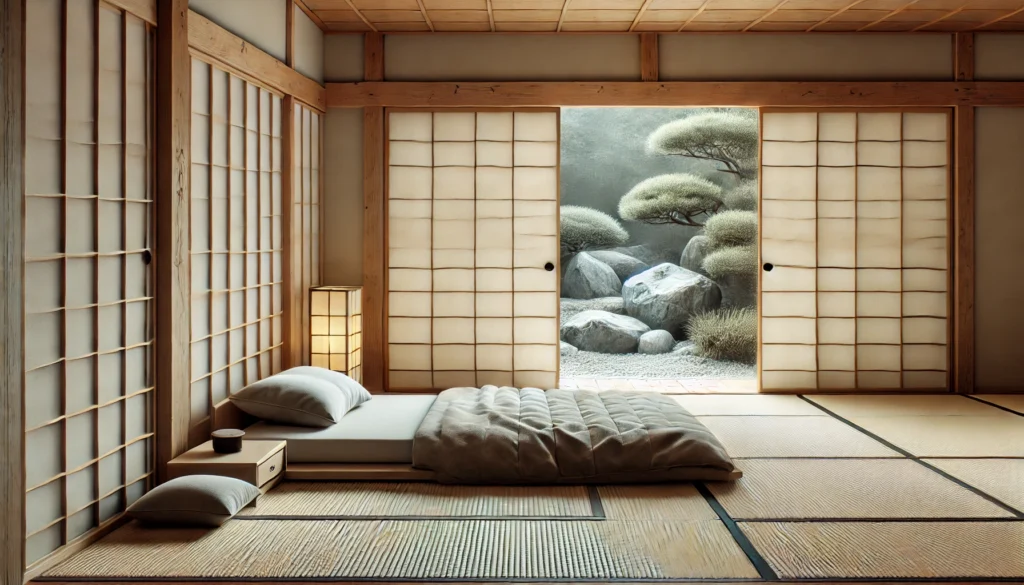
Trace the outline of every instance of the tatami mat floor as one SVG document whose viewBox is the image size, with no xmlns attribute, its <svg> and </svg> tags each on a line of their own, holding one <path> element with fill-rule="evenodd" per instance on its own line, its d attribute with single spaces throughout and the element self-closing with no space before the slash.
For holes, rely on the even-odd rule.
<svg viewBox="0 0 1024 585">
<path fill-rule="evenodd" d="M 1005 396 L 798 396 L 682 394 L 674 397 L 718 435 L 745 474 L 735 483 L 680 484 L 583 487 L 480 487 L 406 483 L 285 483 L 263 497 L 257 506 L 218 530 L 157 530 L 131 523 L 49 571 L 44 581 L 206 581 L 210 580 L 548 582 L 697 581 L 705 582 L 1024 581 L 1024 401 Z"/>
</svg>

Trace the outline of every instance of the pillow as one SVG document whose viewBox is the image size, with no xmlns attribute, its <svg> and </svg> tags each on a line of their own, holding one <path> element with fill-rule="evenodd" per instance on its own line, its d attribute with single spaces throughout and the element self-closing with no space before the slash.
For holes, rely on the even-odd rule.
<svg viewBox="0 0 1024 585">
<path fill-rule="evenodd" d="M 256 486 L 236 478 L 212 475 L 189 475 L 170 480 L 152 489 L 129 507 L 126 512 L 130 517 L 145 523 L 216 527 L 221 525 L 254 500 L 261 493 Z"/>
<path fill-rule="evenodd" d="M 307 375 L 330 382 L 338 387 L 346 396 L 350 405 L 349 410 L 356 407 L 372 398 L 372 396 L 362 385 L 346 375 L 329 369 L 310 366 L 297 366 L 280 373 L 291 375 Z"/>
<path fill-rule="evenodd" d="M 331 426 L 340 420 L 352 406 L 346 394 L 336 385 L 323 379 L 308 375 L 280 373 L 261 380 L 244 388 L 230 397 L 231 402 L 243 411 L 260 419 L 291 425 L 322 428 Z"/>
</svg>

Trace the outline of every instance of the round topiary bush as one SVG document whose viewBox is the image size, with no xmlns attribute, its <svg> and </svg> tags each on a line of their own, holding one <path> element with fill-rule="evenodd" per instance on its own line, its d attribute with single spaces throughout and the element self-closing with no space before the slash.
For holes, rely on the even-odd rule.
<svg viewBox="0 0 1024 585">
<path fill-rule="evenodd" d="M 757 215 L 753 212 L 748 211 L 726 210 L 711 217 L 706 223 L 704 234 L 707 238 L 711 250 L 718 250 L 726 247 L 737 246 L 749 246 L 756 245 L 757 235 Z"/>
<path fill-rule="evenodd" d="M 620 201 L 618 210 L 621 218 L 652 224 L 673 224 L 698 227 L 702 226 L 701 217 L 716 213 L 723 206 L 720 187 L 708 180 L 688 173 L 676 173 L 656 176 L 640 182 L 627 192 Z"/>
<path fill-rule="evenodd" d="M 624 244 L 629 238 L 627 231 L 612 216 L 596 209 L 581 206 L 563 205 L 560 209 L 560 242 L 563 254 L 574 254 L 584 250 L 614 247 Z"/>
<path fill-rule="evenodd" d="M 723 196 L 723 200 L 727 209 L 749 211 L 753 212 L 757 210 L 758 190 L 756 180 L 742 182 Z"/>
<path fill-rule="evenodd" d="M 736 112 L 717 111 L 698 114 L 665 124 L 653 132 L 648 139 L 647 147 L 650 152 L 665 155 L 675 155 L 714 161 L 721 164 L 720 170 L 744 179 L 751 178 L 756 175 L 756 160 L 758 145 L 758 126 L 756 118 Z"/>
<path fill-rule="evenodd" d="M 694 344 L 694 350 L 697 355 L 710 359 L 725 361 L 733 361 L 752 364 L 756 362 L 757 344 L 757 317 L 756 310 L 752 308 L 720 309 L 699 314 L 691 318 L 687 327 L 688 337 Z"/>
<path fill-rule="evenodd" d="M 706 256 L 702 264 L 704 270 L 721 288 L 723 296 L 723 305 L 731 307 L 756 306 L 757 298 L 757 281 L 758 263 L 757 250 L 754 244 L 742 246 L 731 246 L 718 249 L 713 251 Z"/>
</svg>

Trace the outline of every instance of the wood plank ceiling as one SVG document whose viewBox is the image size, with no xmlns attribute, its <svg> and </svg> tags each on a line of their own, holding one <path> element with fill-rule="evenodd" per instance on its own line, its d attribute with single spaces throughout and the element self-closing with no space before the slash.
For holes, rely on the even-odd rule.
<svg viewBox="0 0 1024 585">
<path fill-rule="evenodd" d="M 1024 0 L 305 0 L 306 7 L 315 14 L 329 31 L 358 32 L 374 30 L 384 32 L 416 31 L 429 32 L 649 32 L 940 32 L 963 31 L 1024 31 Z"/>
</svg>

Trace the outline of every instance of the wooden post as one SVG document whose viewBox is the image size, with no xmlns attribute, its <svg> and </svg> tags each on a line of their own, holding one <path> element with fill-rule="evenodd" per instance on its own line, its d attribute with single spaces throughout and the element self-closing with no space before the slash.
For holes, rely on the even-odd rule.
<svg viewBox="0 0 1024 585">
<path fill-rule="evenodd" d="M 25 532 L 24 513 L 25 497 L 23 449 L 24 441 L 23 396 L 24 363 L 23 288 L 24 246 L 23 229 L 24 191 L 24 103 L 25 17 L 23 0 L 0 0 L 0 230 L 3 234 L 3 244 L 0 248 L 0 419 L 2 423 L 0 453 L 0 499 L 4 521 L 0 523 L 0 582 L 15 585 L 24 581 L 25 558 L 24 554 Z"/>
<path fill-rule="evenodd" d="M 380 107 L 364 107 L 364 251 L 363 274 L 363 385 L 372 392 L 386 392 L 384 369 L 384 329 L 385 325 L 384 310 L 385 241 L 384 190 L 384 109 Z"/>
<path fill-rule="evenodd" d="M 975 316 L 974 312 L 975 294 L 975 106 L 956 106 L 954 116 L 954 176 L 955 182 L 953 212 L 954 218 L 954 243 L 953 340 L 953 390 L 959 393 L 973 393 L 975 389 Z M 954 57 L 956 80 L 961 81 L 973 81 L 975 68 L 974 35 L 970 33 L 957 33 L 954 37 Z"/>
<path fill-rule="evenodd" d="M 158 0 L 156 79 L 157 98 L 156 121 L 156 306 L 156 329 L 158 336 L 156 348 L 157 456 L 158 479 L 166 479 L 166 463 L 188 449 L 190 405 L 190 267 L 189 245 L 190 173 L 191 61 L 188 44 L 188 0 Z"/>
<path fill-rule="evenodd" d="M 383 81 L 384 77 L 384 48 L 383 37 L 382 33 L 373 32 L 364 34 L 364 81 Z"/>
<path fill-rule="evenodd" d="M 282 322 L 284 347 L 282 352 L 283 368 L 287 369 L 302 364 L 302 359 L 298 351 L 302 346 L 301 336 L 303 316 L 299 314 L 303 305 L 299 300 L 302 293 L 302 265 L 296 266 L 294 259 L 295 250 L 294 209 L 295 194 L 294 183 L 294 157 L 295 131 L 301 133 L 301 124 L 296 128 L 294 122 L 295 99 L 287 95 L 283 98 L 281 109 L 282 113 L 281 128 L 282 140 L 281 175 L 282 191 L 282 238 L 283 308 Z M 300 229 L 298 234 L 300 238 L 306 237 Z M 296 270 L 298 270 L 298 286 L 296 286 Z"/>
<path fill-rule="evenodd" d="M 640 33 L 640 40 L 641 62 L 641 81 L 658 81 L 659 77 L 659 64 L 658 37 L 658 33 Z"/>
</svg>

